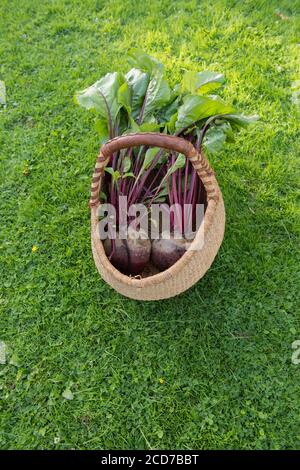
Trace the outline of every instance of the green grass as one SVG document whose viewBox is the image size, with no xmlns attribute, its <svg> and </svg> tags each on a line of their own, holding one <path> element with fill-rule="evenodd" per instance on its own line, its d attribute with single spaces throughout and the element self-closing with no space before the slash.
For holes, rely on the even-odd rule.
<svg viewBox="0 0 300 470">
<path fill-rule="evenodd" d="M 188 448 L 211 449 L 300 449 L 299 418 L 299 393 L 300 367 L 291 363 L 292 342 L 300 338 L 299 303 L 299 270 L 296 192 L 299 114 L 291 99 L 291 84 L 298 78 L 299 46 L 296 32 L 299 25 L 295 1 L 165 1 L 74 1 L 2 0 L 0 8 L 0 80 L 6 81 L 8 106 L 0 111 L 1 208 L 1 244 L 0 339 L 8 346 L 7 363 L 0 366 L 0 447 L 6 449 L 107 449 Z M 131 46 L 139 46 L 165 63 L 170 82 L 178 80 L 184 68 L 195 70 L 209 69 L 225 73 L 228 83 L 223 96 L 230 102 L 236 102 L 240 111 L 261 116 L 259 125 L 239 134 L 236 142 L 211 160 L 224 195 L 227 214 L 226 236 L 216 260 L 204 278 L 184 295 L 166 301 L 142 303 L 121 297 L 100 279 L 91 256 L 88 201 L 91 174 L 98 149 L 97 136 L 93 129 L 93 116 L 73 104 L 73 93 L 92 83 L 107 71 L 125 70 L 126 52 Z M 70 387 L 73 400 L 66 400 L 61 394 Z M 32 245 L 38 246 L 38 251 L 32 254 Z"/>
</svg>

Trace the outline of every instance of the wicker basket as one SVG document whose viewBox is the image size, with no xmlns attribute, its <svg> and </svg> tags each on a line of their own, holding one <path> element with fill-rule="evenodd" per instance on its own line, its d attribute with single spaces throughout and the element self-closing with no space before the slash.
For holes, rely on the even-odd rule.
<svg viewBox="0 0 300 470">
<path fill-rule="evenodd" d="M 92 180 L 90 205 L 91 211 L 91 236 L 93 256 L 97 269 L 105 281 L 117 291 L 127 297 L 140 300 L 156 300 L 169 298 L 181 293 L 189 288 L 194 284 L 204 275 L 211 265 L 217 253 L 223 239 L 225 223 L 225 213 L 222 195 L 212 169 L 202 153 L 198 153 L 192 144 L 183 138 L 157 133 L 140 133 L 117 137 L 104 144 L 97 159 Z M 199 231 L 192 243 L 190 248 L 173 266 L 162 272 L 137 279 L 123 274 L 112 265 L 106 255 L 97 230 L 98 219 L 99 195 L 101 188 L 104 170 L 109 161 L 111 155 L 118 150 L 143 145 L 164 148 L 184 154 L 190 160 L 203 183 L 207 194 L 207 206 L 204 218 L 204 243 L 201 249 L 192 249 L 199 246 Z"/>
</svg>

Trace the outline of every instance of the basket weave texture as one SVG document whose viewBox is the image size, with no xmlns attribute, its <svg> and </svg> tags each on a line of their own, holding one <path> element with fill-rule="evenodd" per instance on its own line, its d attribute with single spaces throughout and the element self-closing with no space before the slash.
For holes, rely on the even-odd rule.
<svg viewBox="0 0 300 470">
<path fill-rule="evenodd" d="M 213 171 L 202 152 L 198 152 L 192 144 L 184 139 L 179 137 L 156 133 L 140 133 L 121 136 L 111 140 L 102 146 L 96 164 L 92 180 L 90 204 L 91 212 L 91 237 L 93 257 L 99 273 L 106 282 L 117 291 L 127 297 L 139 300 L 158 300 L 173 297 L 183 292 L 192 286 L 204 275 L 211 265 L 223 240 L 225 224 L 225 210 L 222 195 Z M 204 218 L 204 242 L 199 250 L 201 234 L 199 230 L 189 249 L 175 264 L 165 271 L 139 279 L 124 275 L 114 267 L 107 257 L 97 229 L 98 223 L 99 193 L 101 189 L 104 170 L 109 161 L 112 154 L 120 149 L 143 145 L 169 149 L 183 154 L 190 160 L 203 183 L 207 194 L 207 206 Z"/>
</svg>

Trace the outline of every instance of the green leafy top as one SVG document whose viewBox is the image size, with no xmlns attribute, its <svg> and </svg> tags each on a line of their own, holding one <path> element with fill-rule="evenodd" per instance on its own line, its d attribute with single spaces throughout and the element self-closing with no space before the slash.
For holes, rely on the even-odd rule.
<svg viewBox="0 0 300 470">
<path fill-rule="evenodd" d="M 209 71 L 197 72 L 186 71 L 183 77 L 182 84 L 182 89 L 190 93 L 199 93 L 204 94 L 215 90 L 219 88 L 225 83 L 225 79 L 223 74 L 213 72 Z"/>
<path fill-rule="evenodd" d="M 90 109 L 97 113 L 96 129 L 100 136 L 101 143 L 117 135 L 132 132 L 162 131 L 178 135 L 186 133 L 187 129 L 192 129 L 200 135 L 199 142 L 212 152 L 219 151 L 224 142 L 233 140 L 233 130 L 245 126 L 258 119 L 257 116 L 246 117 L 238 114 L 232 106 L 227 104 L 218 96 L 209 94 L 221 88 L 225 82 L 224 76 L 220 73 L 209 71 L 196 72 L 186 71 L 181 82 L 172 91 L 166 79 L 163 65 L 156 59 L 138 49 L 131 49 L 128 55 L 128 62 L 132 67 L 125 75 L 115 72 L 106 74 L 94 84 L 75 95 L 75 102 L 86 109 Z"/>
</svg>

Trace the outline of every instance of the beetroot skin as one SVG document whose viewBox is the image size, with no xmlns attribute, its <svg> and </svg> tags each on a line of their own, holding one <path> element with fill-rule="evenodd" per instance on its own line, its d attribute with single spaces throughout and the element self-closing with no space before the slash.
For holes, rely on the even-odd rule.
<svg viewBox="0 0 300 470">
<path fill-rule="evenodd" d="M 111 263 L 119 270 L 122 272 L 127 272 L 129 267 L 128 258 L 128 251 L 126 246 L 123 240 L 117 238 L 115 241 L 115 248 L 113 254 L 110 259 Z M 111 240 L 107 238 L 103 243 L 105 252 L 108 258 L 111 254 L 112 245 Z"/>
<path fill-rule="evenodd" d="M 153 241 L 152 244 L 151 260 L 154 265 L 161 271 L 167 269 L 176 263 L 186 251 L 186 243 L 187 243 L 185 239 L 177 239 L 172 238 L 168 239 L 158 239 Z"/>
<path fill-rule="evenodd" d="M 121 239 L 117 238 L 115 241 L 115 249 L 110 261 L 117 269 L 124 273 L 135 275 L 141 273 L 149 261 L 151 252 L 151 243 L 149 239 L 142 239 L 129 236 L 127 239 Z M 111 253 L 111 240 L 107 238 L 104 242 L 104 248 L 107 256 L 109 257 Z"/>
</svg>

